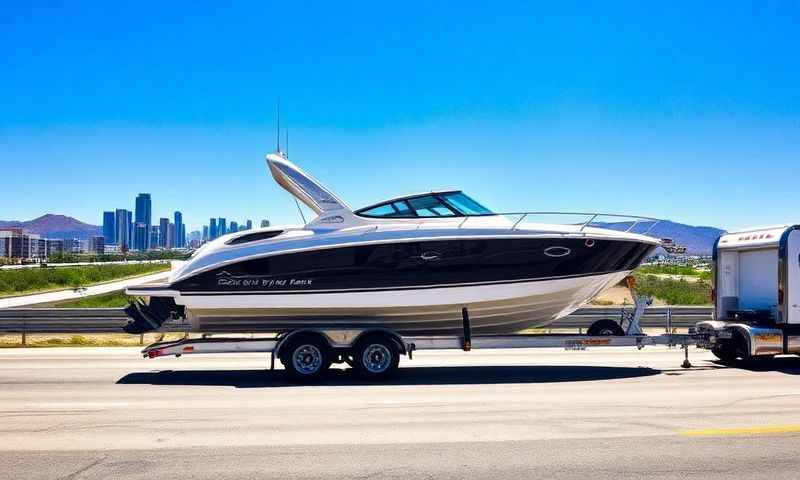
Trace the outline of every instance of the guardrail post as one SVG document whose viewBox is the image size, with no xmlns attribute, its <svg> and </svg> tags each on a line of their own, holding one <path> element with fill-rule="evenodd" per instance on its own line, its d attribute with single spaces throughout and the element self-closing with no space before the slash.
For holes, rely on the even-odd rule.
<svg viewBox="0 0 800 480">
<path fill-rule="evenodd" d="M 671 307 L 668 306 L 666 312 L 667 322 L 666 329 L 666 333 L 671 334 L 673 329 L 672 328 L 672 316 Z"/>
</svg>

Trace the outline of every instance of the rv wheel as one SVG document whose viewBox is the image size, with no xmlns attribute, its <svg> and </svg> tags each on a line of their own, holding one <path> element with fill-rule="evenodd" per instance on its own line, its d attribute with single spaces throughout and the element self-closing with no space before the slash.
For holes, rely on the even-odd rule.
<svg viewBox="0 0 800 480">
<path fill-rule="evenodd" d="M 599 320 L 591 324 L 587 331 L 587 335 L 592 336 L 624 336 L 625 333 L 621 326 L 616 321 L 608 319 Z"/>
<path fill-rule="evenodd" d="M 370 380 L 379 380 L 384 379 L 392 375 L 397 368 L 399 363 L 399 350 L 395 341 L 386 335 L 378 334 L 371 334 L 358 341 L 353 351 L 353 361 L 356 372 L 363 378 Z"/>
<path fill-rule="evenodd" d="M 290 339 L 288 344 L 282 348 L 280 359 L 288 374 L 297 380 L 308 382 L 319 379 L 331 365 L 331 356 L 330 349 L 326 341 L 318 336 L 305 334 Z"/>
</svg>

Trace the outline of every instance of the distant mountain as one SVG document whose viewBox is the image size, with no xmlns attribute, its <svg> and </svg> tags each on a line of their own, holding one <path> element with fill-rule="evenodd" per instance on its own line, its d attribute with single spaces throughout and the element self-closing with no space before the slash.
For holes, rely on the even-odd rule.
<svg viewBox="0 0 800 480">
<path fill-rule="evenodd" d="M 102 235 L 102 228 L 98 226 L 87 224 L 68 216 L 62 215 L 47 214 L 29 221 L 0 221 L 0 228 L 15 227 L 21 227 L 24 231 L 37 234 L 47 238 L 75 238 L 86 239 L 92 236 Z"/>
<path fill-rule="evenodd" d="M 711 255 L 714 243 L 721 233 L 726 232 L 719 228 L 704 226 L 694 226 L 663 220 L 658 223 L 647 234 L 654 237 L 663 239 L 670 238 L 678 245 L 687 246 L 686 255 Z M 619 222 L 602 224 L 603 227 L 619 230 L 625 230 L 631 226 L 631 222 Z M 648 222 L 635 225 L 633 231 L 637 233 L 644 233 L 652 226 L 652 222 Z"/>
</svg>

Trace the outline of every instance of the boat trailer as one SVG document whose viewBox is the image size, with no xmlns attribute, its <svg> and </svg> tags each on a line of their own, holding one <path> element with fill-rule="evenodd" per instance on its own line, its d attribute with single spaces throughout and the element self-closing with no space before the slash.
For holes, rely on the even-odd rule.
<svg viewBox="0 0 800 480">
<path fill-rule="evenodd" d="M 703 341 L 692 328 L 688 334 L 673 333 L 668 316 L 665 334 L 645 335 L 640 325 L 640 320 L 651 299 L 643 296 L 635 296 L 635 308 L 630 313 L 622 309 L 620 322 L 609 319 L 596 321 L 589 329 L 587 334 L 549 334 L 526 333 L 499 335 L 472 335 L 468 308 L 462 308 L 463 332 L 457 336 L 406 336 L 382 327 L 353 325 L 344 327 L 310 326 L 265 338 L 209 337 L 152 343 L 141 351 L 145 358 L 194 354 L 239 353 L 270 353 L 270 368 L 274 370 L 277 357 L 291 376 L 300 381 L 309 381 L 320 378 L 332 363 L 346 363 L 364 378 L 376 380 L 388 377 L 396 370 L 401 354 L 413 359 L 414 352 L 424 350 L 455 350 L 529 348 L 563 348 L 567 350 L 585 350 L 590 347 L 635 347 L 639 349 L 653 345 L 680 347 L 684 352 L 682 368 L 692 367 L 688 357 L 689 346 Z"/>
</svg>

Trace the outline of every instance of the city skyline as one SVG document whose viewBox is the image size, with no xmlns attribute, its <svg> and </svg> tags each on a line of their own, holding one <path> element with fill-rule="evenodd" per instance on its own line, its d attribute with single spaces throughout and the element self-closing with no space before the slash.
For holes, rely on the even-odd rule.
<svg viewBox="0 0 800 480">
<path fill-rule="evenodd" d="M 104 245 L 108 247 L 113 246 L 123 250 L 144 251 L 156 249 L 165 249 L 184 248 L 189 246 L 190 240 L 199 243 L 215 239 L 226 234 L 253 229 L 253 219 L 246 219 L 241 224 L 236 220 L 228 220 L 224 217 L 211 217 L 207 223 L 187 233 L 182 211 L 174 210 L 171 222 L 169 217 L 159 217 L 157 223 L 153 224 L 153 196 L 149 193 L 139 193 L 135 198 L 134 212 L 126 209 L 116 209 L 112 211 L 103 211 L 101 228 Z M 270 225 L 269 220 L 261 219 L 261 229 Z"/>
<path fill-rule="evenodd" d="M 160 248 L 164 249 L 183 248 L 187 247 L 187 235 L 182 212 L 178 210 L 173 211 L 173 221 L 165 217 L 160 217 L 157 225 L 153 223 L 153 196 L 149 193 L 139 193 L 135 198 L 134 213 L 126 209 L 117 209 L 113 211 L 103 211 L 101 229 L 105 245 L 114 245 L 123 250 L 146 251 Z"/>
</svg>

